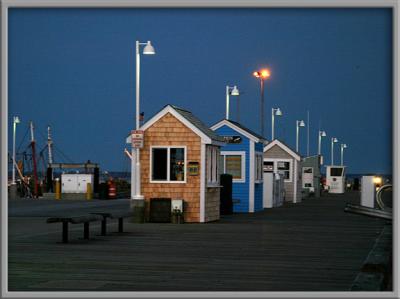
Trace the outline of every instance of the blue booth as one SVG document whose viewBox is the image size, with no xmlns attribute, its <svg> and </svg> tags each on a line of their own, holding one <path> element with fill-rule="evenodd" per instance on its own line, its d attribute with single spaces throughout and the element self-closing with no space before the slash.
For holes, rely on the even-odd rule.
<svg viewBox="0 0 400 299">
<path fill-rule="evenodd" d="M 266 143 L 264 138 L 248 129 L 237 122 L 224 119 L 210 128 L 225 139 L 226 145 L 221 147 L 220 173 L 230 173 L 233 177 L 233 188 L 232 192 L 233 202 L 233 212 L 254 212 L 263 210 L 263 148 Z"/>
</svg>

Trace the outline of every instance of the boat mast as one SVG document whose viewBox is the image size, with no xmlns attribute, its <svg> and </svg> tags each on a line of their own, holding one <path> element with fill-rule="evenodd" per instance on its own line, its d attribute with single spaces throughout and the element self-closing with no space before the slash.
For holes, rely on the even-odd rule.
<svg viewBox="0 0 400 299">
<path fill-rule="evenodd" d="M 47 143 L 48 149 L 48 163 L 51 164 L 53 163 L 52 147 L 51 130 L 50 126 L 47 127 L 48 135 Z"/>
<path fill-rule="evenodd" d="M 37 167 L 35 149 L 34 128 L 33 123 L 34 122 L 30 121 L 31 140 L 32 156 L 33 166 L 34 184 L 34 190 L 33 194 L 37 199 L 38 195 L 38 184 Z"/>
</svg>

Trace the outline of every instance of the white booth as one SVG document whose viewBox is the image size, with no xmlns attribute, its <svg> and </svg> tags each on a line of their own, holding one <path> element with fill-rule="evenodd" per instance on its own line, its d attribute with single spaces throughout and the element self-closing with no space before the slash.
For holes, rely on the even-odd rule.
<svg viewBox="0 0 400 299">
<path fill-rule="evenodd" d="M 345 171 L 345 166 L 341 166 L 329 165 L 331 166 L 326 166 L 326 184 L 329 188 L 329 193 L 344 193 L 345 191 L 346 184 Z"/>
</svg>

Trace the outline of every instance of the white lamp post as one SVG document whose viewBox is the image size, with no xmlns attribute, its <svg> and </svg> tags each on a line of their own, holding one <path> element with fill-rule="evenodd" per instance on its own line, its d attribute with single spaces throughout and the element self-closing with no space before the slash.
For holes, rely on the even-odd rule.
<svg viewBox="0 0 400 299">
<path fill-rule="evenodd" d="M 16 127 L 20 122 L 19 118 L 18 116 L 14 116 L 13 121 L 13 155 L 12 160 L 13 158 L 12 176 L 12 184 L 14 185 L 16 184 L 15 179 L 16 155 L 15 151 L 16 135 Z"/>
<path fill-rule="evenodd" d="M 235 96 L 239 96 L 239 91 L 236 85 L 234 87 L 226 86 L 226 119 L 229 120 L 230 100 L 230 95 Z"/>
<path fill-rule="evenodd" d="M 343 166 L 343 159 L 344 149 L 347 148 L 347 144 L 341 144 L 341 166 Z"/>
<path fill-rule="evenodd" d="M 299 152 L 299 127 L 305 127 L 305 124 L 303 120 L 296 120 L 296 152 Z"/>
<path fill-rule="evenodd" d="M 335 165 L 333 164 L 334 160 L 334 153 L 333 148 L 334 150 L 334 143 L 337 143 L 338 141 L 339 140 L 335 137 L 332 137 L 331 140 L 331 165 Z"/>
<path fill-rule="evenodd" d="M 326 132 L 324 131 L 319 131 L 318 136 L 318 155 L 321 155 L 321 143 L 322 137 L 326 137 Z"/>
<path fill-rule="evenodd" d="M 152 55 L 156 53 L 150 41 L 143 43 L 136 41 L 136 130 L 139 130 L 140 126 L 139 113 L 140 115 L 140 52 L 140 46 L 144 44 L 143 55 Z M 132 155 L 133 159 L 131 161 L 131 199 L 141 200 L 145 198 L 141 195 L 140 176 L 140 148 L 132 148 Z"/>
<path fill-rule="evenodd" d="M 281 108 L 272 108 L 271 113 L 271 117 L 272 115 L 271 120 L 272 124 L 271 129 L 272 130 L 271 135 L 271 141 L 275 140 L 274 139 L 274 129 L 275 115 L 277 116 L 281 116 L 283 115 L 281 110 L 279 109 Z"/>
</svg>

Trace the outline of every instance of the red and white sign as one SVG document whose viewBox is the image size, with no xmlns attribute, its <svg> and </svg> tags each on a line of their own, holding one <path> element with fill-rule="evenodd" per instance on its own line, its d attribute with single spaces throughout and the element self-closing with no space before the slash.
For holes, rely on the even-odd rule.
<svg viewBox="0 0 400 299">
<path fill-rule="evenodd" d="M 143 147 L 144 137 L 144 131 L 140 130 L 132 130 L 131 133 L 131 137 L 132 147 L 135 148 L 141 148 Z"/>
</svg>

